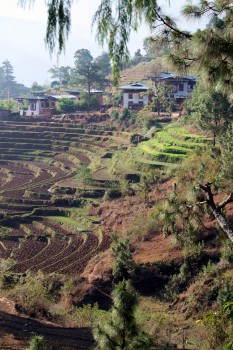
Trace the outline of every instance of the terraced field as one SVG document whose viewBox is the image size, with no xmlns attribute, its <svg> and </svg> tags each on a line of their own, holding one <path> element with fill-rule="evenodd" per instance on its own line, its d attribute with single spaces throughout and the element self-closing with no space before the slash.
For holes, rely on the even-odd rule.
<svg viewBox="0 0 233 350">
<path fill-rule="evenodd" d="M 119 147 L 122 143 L 112 131 L 104 127 L 89 124 L 84 127 L 83 125 L 64 123 L 55 123 L 1 122 L 0 141 L 0 163 L 1 167 L 0 174 L 0 189 L 1 203 L 0 208 L 5 212 L 29 212 L 36 207 L 44 207 L 51 204 L 51 196 L 50 188 L 55 185 L 62 186 L 62 182 L 74 178 L 81 164 L 88 164 L 95 159 L 99 159 L 107 152 L 110 147 Z M 95 183 L 95 188 L 99 187 Z"/>
<path fill-rule="evenodd" d="M 171 126 L 166 126 L 163 130 L 157 131 L 155 137 L 147 141 L 140 143 L 136 151 L 132 152 L 135 162 L 139 164 L 144 164 L 151 165 L 151 167 L 164 168 L 176 168 L 183 159 L 192 152 L 196 149 L 204 148 L 211 140 L 204 136 L 187 132 L 184 128 L 177 127 Z"/>
<path fill-rule="evenodd" d="M 36 271 L 41 270 L 47 273 L 81 274 L 91 257 L 107 249 L 110 244 L 110 238 L 99 231 L 98 218 L 89 216 L 86 204 L 98 202 L 102 197 L 107 189 L 116 186 L 120 178 L 133 175 L 139 177 L 141 173 L 153 168 L 175 168 L 193 149 L 204 147 L 209 140 L 205 137 L 189 133 L 184 129 L 177 127 L 165 127 L 157 131 L 155 136 L 147 141 L 139 143 L 136 147 L 129 144 L 130 133 L 115 131 L 107 120 L 103 123 L 96 121 L 92 123 L 83 123 L 78 118 L 71 123 L 62 121 L 39 122 L 23 120 L 15 122 L 0 122 L 0 255 L 0 259 L 11 259 L 11 270 L 15 273 L 23 273 L 27 270 Z M 82 167 L 87 167 L 91 171 L 92 181 L 86 184 L 76 176 Z"/>
<path fill-rule="evenodd" d="M 106 189 L 111 185 L 111 180 L 101 164 L 101 159 L 105 157 L 105 154 L 128 144 L 127 137 L 123 138 L 113 131 L 109 124 L 102 125 L 98 122 L 84 125 L 78 119 L 74 123 L 58 122 L 28 122 L 24 120 L 16 122 L 0 122 L 0 225 L 0 258 L 13 259 L 12 271 L 16 273 L 22 273 L 29 269 L 33 271 L 41 270 L 47 273 L 56 272 L 68 274 L 81 273 L 91 257 L 108 248 L 111 240 L 99 231 L 96 219 L 88 216 L 84 217 L 85 205 L 90 201 L 95 201 L 102 197 Z M 85 187 L 76 177 L 81 166 L 92 166 L 92 174 L 93 180 Z M 117 181 L 114 177 L 112 181 Z"/>
</svg>

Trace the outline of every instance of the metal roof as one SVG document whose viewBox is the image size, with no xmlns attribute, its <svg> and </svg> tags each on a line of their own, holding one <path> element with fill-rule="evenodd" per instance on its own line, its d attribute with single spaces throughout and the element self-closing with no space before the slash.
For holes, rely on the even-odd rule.
<svg viewBox="0 0 233 350">
<path fill-rule="evenodd" d="M 76 99 L 77 97 L 73 95 L 47 95 L 45 96 L 49 99 L 59 99 L 57 100 L 64 98 L 71 98 Z"/>
<path fill-rule="evenodd" d="M 78 89 L 76 90 L 65 90 L 65 92 L 70 93 L 80 93 L 84 91 L 79 89 Z"/>
<path fill-rule="evenodd" d="M 142 83 L 136 82 L 137 83 L 133 83 L 125 86 L 119 87 L 119 89 L 128 90 L 148 90 L 149 88 L 148 86 Z"/>
<path fill-rule="evenodd" d="M 38 96 L 18 96 L 20 97 L 16 97 L 13 99 L 17 99 L 30 100 L 46 100 L 49 98 L 46 96 L 42 96 L 44 97 Z"/>
<path fill-rule="evenodd" d="M 171 72 L 162 72 L 158 74 L 156 74 L 150 78 L 158 78 L 162 80 L 171 79 L 176 79 L 183 80 L 181 79 L 188 80 L 192 80 L 196 81 L 197 79 L 196 77 L 192 76 L 179 74 Z"/>
</svg>

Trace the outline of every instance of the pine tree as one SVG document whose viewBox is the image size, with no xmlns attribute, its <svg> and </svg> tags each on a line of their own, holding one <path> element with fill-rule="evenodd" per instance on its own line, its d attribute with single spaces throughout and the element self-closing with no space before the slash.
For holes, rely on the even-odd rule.
<svg viewBox="0 0 233 350">
<path fill-rule="evenodd" d="M 135 263 L 133 259 L 132 248 L 130 243 L 129 238 L 123 238 L 119 239 L 118 237 L 113 237 L 114 240 L 115 238 L 115 243 L 112 248 L 112 251 L 115 257 L 115 260 L 113 264 L 113 275 L 116 281 L 120 281 L 124 279 L 128 280 L 133 278 L 135 270 Z"/>
<path fill-rule="evenodd" d="M 94 337 L 97 343 L 95 350 L 149 350 L 153 343 L 151 336 L 141 329 L 141 328 L 137 323 L 135 317 L 135 313 L 138 302 L 138 298 L 136 293 L 128 282 L 122 280 L 115 288 L 112 294 L 113 298 L 113 305 L 111 311 L 111 319 L 103 325 L 98 325 L 94 330 Z"/>
</svg>

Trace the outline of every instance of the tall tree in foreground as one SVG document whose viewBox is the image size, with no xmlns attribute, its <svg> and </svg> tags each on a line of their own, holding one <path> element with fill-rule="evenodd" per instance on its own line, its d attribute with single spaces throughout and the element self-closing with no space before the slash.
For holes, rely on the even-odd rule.
<svg viewBox="0 0 233 350">
<path fill-rule="evenodd" d="M 97 343 L 95 350 L 149 350 L 153 344 L 152 338 L 149 334 L 142 330 L 141 326 L 138 325 L 135 318 L 135 313 L 138 303 L 138 299 L 136 293 L 128 282 L 122 281 L 117 285 L 112 294 L 113 298 L 113 305 L 111 311 L 111 319 L 103 325 L 98 325 L 94 330 L 94 337 Z"/>
</svg>

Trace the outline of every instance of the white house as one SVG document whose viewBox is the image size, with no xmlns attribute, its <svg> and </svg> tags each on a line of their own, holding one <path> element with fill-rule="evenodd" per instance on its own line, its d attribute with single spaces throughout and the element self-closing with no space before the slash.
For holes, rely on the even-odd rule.
<svg viewBox="0 0 233 350">
<path fill-rule="evenodd" d="M 19 105 L 20 115 L 25 116 L 47 115 L 51 115 L 56 114 L 56 107 L 55 109 L 56 102 L 65 97 L 68 98 L 76 99 L 76 96 L 68 95 L 47 95 L 46 96 L 44 92 L 36 92 L 29 96 L 23 96 L 15 98 L 18 101 Z M 23 109 L 22 107 L 23 107 L 25 100 L 27 103 L 27 109 Z"/>
<path fill-rule="evenodd" d="M 129 108 L 132 109 L 141 109 L 147 103 L 148 99 L 148 97 L 142 94 L 147 92 L 149 88 L 148 86 L 142 83 L 138 82 L 137 82 L 118 88 L 123 91 L 123 107 Z"/>
<path fill-rule="evenodd" d="M 196 84 L 197 80 L 194 76 L 189 76 L 177 74 L 169 72 L 162 72 L 151 77 L 151 78 L 153 82 L 153 88 L 156 94 L 156 86 L 159 84 L 166 84 L 170 86 L 171 86 L 172 92 L 170 95 L 178 102 L 182 102 L 182 100 L 187 98 L 191 96 L 193 90 Z"/>
</svg>

